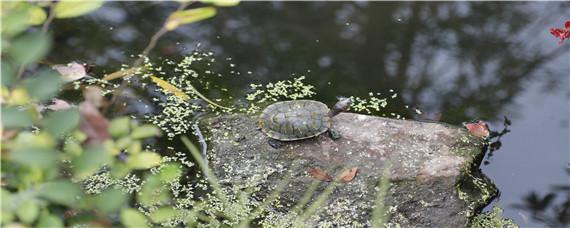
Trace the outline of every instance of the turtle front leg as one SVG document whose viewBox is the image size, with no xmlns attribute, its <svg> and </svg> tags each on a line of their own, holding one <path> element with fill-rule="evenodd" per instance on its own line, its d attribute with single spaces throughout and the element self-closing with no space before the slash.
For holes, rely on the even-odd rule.
<svg viewBox="0 0 570 228">
<path fill-rule="evenodd" d="M 338 131 L 331 129 L 329 129 L 328 133 L 331 139 L 332 138 L 333 140 L 337 140 L 341 138 L 342 137 L 340 133 Z"/>
<path fill-rule="evenodd" d="M 277 149 L 281 148 L 284 144 L 283 142 L 275 139 L 269 139 L 268 142 L 269 145 L 275 149 Z"/>
</svg>

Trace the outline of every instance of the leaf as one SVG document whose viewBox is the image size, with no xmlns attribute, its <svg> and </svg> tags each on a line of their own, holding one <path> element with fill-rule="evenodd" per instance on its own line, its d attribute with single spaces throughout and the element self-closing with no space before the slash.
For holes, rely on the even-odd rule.
<svg viewBox="0 0 570 228">
<path fill-rule="evenodd" d="M 342 172 L 339 176 L 339 180 L 344 183 L 349 182 L 353 180 L 357 173 L 358 169 L 357 167 L 353 167 L 355 168 L 348 169 Z"/>
<path fill-rule="evenodd" d="M 159 136 L 161 132 L 159 128 L 153 125 L 147 124 L 148 125 L 143 125 L 135 127 L 132 132 L 130 136 L 134 139 L 141 139 L 150 137 L 155 136 Z"/>
<path fill-rule="evenodd" d="M 141 71 L 145 67 L 135 67 L 131 68 L 114 72 L 110 74 L 104 76 L 104 77 L 102 80 L 108 81 L 116 79 L 130 75 L 132 75 L 136 73 Z"/>
<path fill-rule="evenodd" d="M 128 200 L 127 194 L 118 189 L 110 189 L 96 195 L 94 199 L 94 203 L 95 207 L 101 211 L 106 213 L 110 213 L 119 210 Z"/>
<path fill-rule="evenodd" d="M 307 171 L 312 177 L 318 180 L 329 182 L 333 180 L 331 176 L 327 173 L 326 172 L 321 170 L 317 168 L 308 168 Z"/>
<path fill-rule="evenodd" d="M 92 175 L 100 169 L 104 165 L 111 161 L 109 154 L 105 152 L 102 148 L 98 147 L 90 148 L 85 151 L 77 158 L 72 161 L 72 164 L 75 176 L 79 178 L 79 179 L 83 179 L 88 176 Z"/>
<path fill-rule="evenodd" d="M 130 117 L 121 117 L 113 119 L 110 123 L 109 126 L 108 130 L 111 135 L 116 138 L 127 135 L 129 133 L 130 129 Z"/>
<path fill-rule="evenodd" d="M 1 73 L 2 77 L 1 78 L 1 82 L 3 87 L 9 87 L 14 83 L 16 82 L 16 73 L 14 67 L 9 62 L 5 61 L 6 62 L 2 62 Z"/>
<path fill-rule="evenodd" d="M 172 219 L 176 216 L 177 212 L 178 211 L 174 208 L 170 207 L 164 207 L 160 208 L 155 211 L 151 212 L 150 216 L 149 216 L 151 220 L 155 223 L 161 223 L 166 222 Z"/>
<path fill-rule="evenodd" d="M 47 19 L 47 15 L 45 11 L 40 7 L 36 6 L 30 6 L 29 10 L 28 11 L 28 23 L 32 25 L 39 25 L 43 24 L 46 19 Z"/>
<path fill-rule="evenodd" d="M 30 224 L 35 221 L 39 213 L 40 208 L 33 198 L 29 198 L 19 205 L 17 209 L 16 210 L 16 214 L 21 221 L 27 224 Z"/>
<path fill-rule="evenodd" d="M 56 216 L 46 213 L 45 213 L 40 216 L 37 226 L 39 228 L 62 228 L 65 226 L 64 225 L 60 218 Z"/>
<path fill-rule="evenodd" d="M 108 120 L 100 113 L 98 109 L 88 102 L 82 102 L 79 106 L 79 110 L 81 117 L 80 126 L 80 130 L 87 135 L 87 144 L 96 144 L 98 145 L 102 143 L 106 140 L 112 138 L 108 130 Z"/>
<path fill-rule="evenodd" d="M 463 125 L 468 129 L 468 132 L 472 135 L 476 137 L 486 138 L 489 137 L 490 133 L 488 127 L 486 123 L 482 121 L 478 121 L 474 123 L 468 123 Z"/>
<path fill-rule="evenodd" d="M 38 32 L 32 32 L 34 33 L 29 33 L 17 38 L 9 45 L 8 50 L 8 54 L 15 60 L 17 64 L 22 65 L 26 65 L 37 61 L 44 57 L 47 53 L 51 45 L 51 40 L 49 36 L 45 34 Z"/>
<path fill-rule="evenodd" d="M 47 131 L 56 137 L 61 137 L 65 135 L 75 128 L 79 125 L 80 117 L 78 110 L 75 108 L 70 108 L 62 110 L 51 112 L 42 121 L 43 126 L 45 127 Z"/>
<path fill-rule="evenodd" d="M 39 73 L 28 79 L 23 82 L 26 89 L 29 95 L 33 98 L 39 101 L 45 101 L 51 99 L 59 90 L 63 82 L 59 76 L 55 72 L 51 71 L 43 71 Z"/>
<path fill-rule="evenodd" d="M 121 222 L 125 227 L 130 228 L 144 228 L 149 227 L 148 222 L 145 215 L 138 211 L 134 209 L 130 208 L 126 208 L 121 210 L 120 216 Z"/>
<path fill-rule="evenodd" d="M 179 165 L 175 163 L 170 163 L 162 166 L 158 175 L 161 181 L 166 182 L 166 183 L 178 180 L 181 176 L 182 175 L 182 171 Z"/>
<path fill-rule="evenodd" d="M 61 76 L 62 77 L 64 82 L 71 82 L 82 78 L 86 76 L 87 76 L 87 74 L 84 66 L 83 65 L 76 62 L 71 62 L 65 65 L 60 64 L 52 66 L 52 68 L 58 72 Z"/>
<path fill-rule="evenodd" d="M 159 154 L 152 152 L 143 152 L 141 153 L 132 155 L 129 159 L 127 163 L 127 164 L 130 168 L 137 169 L 148 169 L 159 165 L 161 161 L 161 157 Z"/>
<path fill-rule="evenodd" d="M 164 184 L 159 177 L 154 175 L 151 175 L 146 177 L 143 185 L 140 192 L 137 196 L 137 202 L 145 206 L 150 206 L 163 204 L 168 202 L 170 199 L 169 193 Z"/>
<path fill-rule="evenodd" d="M 99 108 L 103 106 L 104 98 L 104 92 L 102 88 L 98 86 L 90 86 L 83 91 L 83 95 L 85 99 L 85 102 L 87 102 L 91 103 L 94 107 Z"/>
<path fill-rule="evenodd" d="M 167 92 L 171 93 L 176 96 L 180 98 L 184 101 L 188 101 L 190 98 L 189 96 L 179 89 L 166 81 L 154 76 L 151 76 L 151 80 Z"/>
<path fill-rule="evenodd" d="M 3 128 L 7 128 L 26 127 L 30 126 L 33 122 L 33 118 L 31 114 L 30 114 L 28 110 L 19 110 L 19 108 L 11 106 L 2 106 L 2 117 L 1 119 Z"/>
<path fill-rule="evenodd" d="M 20 164 L 25 165 L 31 167 L 37 167 L 45 169 L 49 169 L 55 167 L 57 164 L 58 158 L 58 154 L 54 151 L 50 149 L 42 148 L 31 148 L 17 148 L 11 151 L 9 156 L 11 160 Z"/>
<path fill-rule="evenodd" d="M 191 98 L 177 88 L 163 80 L 162 79 L 151 76 L 151 78 L 155 83 L 167 91 L 181 98 L 185 101 Z M 200 98 L 213 106 L 224 109 L 229 110 L 231 110 L 231 108 L 226 107 L 219 105 L 216 103 L 210 100 L 202 94 L 190 84 L 188 82 L 187 87 L 187 89 L 191 91 Z M 177 95 L 176 90 L 177 90 L 181 92 L 182 94 Z M 172 88 L 171 88 L 167 86 L 172 86 Z M 186 98 L 185 98 L 181 96 L 186 96 Z M 167 88 L 163 87 L 165 86 L 169 88 Z M 171 90 L 171 89 L 175 89 L 175 90 Z"/>
<path fill-rule="evenodd" d="M 29 26 L 28 9 L 19 7 L 13 7 L 10 9 L 4 11 L 4 7 L 7 7 L 8 2 L 3 2 L 2 9 L 1 25 L 2 36 L 13 36 L 18 34 L 23 31 Z"/>
<path fill-rule="evenodd" d="M 61 181 L 57 181 L 46 183 L 40 186 L 38 193 L 38 197 L 39 196 L 52 202 L 58 204 L 69 206 L 73 206 L 77 201 L 81 195 L 81 189 L 79 185 L 63 180 L 59 180 Z"/>
<path fill-rule="evenodd" d="M 55 17 L 58 18 L 70 18 L 79 16 L 87 14 L 99 8 L 103 5 L 104 1 L 98 0 L 61 0 L 55 5 L 54 9 Z"/>
<path fill-rule="evenodd" d="M 216 6 L 225 7 L 235 6 L 239 4 L 240 2 L 240 0 L 201 0 L 202 3 L 208 3 L 212 4 Z"/>
<path fill-rule="evenodd" d="M 168 18 L 165 24 L 165 28 L 169 31 L 173 30 L 182 25 L 191 23 L 206 19 L 212 17 L 216 14 L 216 9 L 213 7 L 202 7 L 204 8 L 191 9 L 189 10 L 177 11 L 171 14 Z"/>
<path fill-rule="evenodd" d="M 60 99 L 55 98 L 53 99 L 52 100 L 52 104 L 46 106 L 47 109 L 55 111 L 60 110 L 67 109 L 71 107 L 72 107 L 69 103 L 65 101 Z"/>
</svg>

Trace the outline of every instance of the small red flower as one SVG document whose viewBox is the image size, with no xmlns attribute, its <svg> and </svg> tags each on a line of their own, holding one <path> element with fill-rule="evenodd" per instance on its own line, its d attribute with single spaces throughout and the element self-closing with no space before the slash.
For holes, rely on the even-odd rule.
<svg viewBox="0 0 570 228">
<path fill-rule="evenodd" d="M 561 43 L 566 39 L 570 39 L 570 21 L 566 21 L 565 24 L 565 28 L 550 28 L 550 33 L 554 36 L 560 39 L 559 44 L 563 44 Z"/>
</svg>

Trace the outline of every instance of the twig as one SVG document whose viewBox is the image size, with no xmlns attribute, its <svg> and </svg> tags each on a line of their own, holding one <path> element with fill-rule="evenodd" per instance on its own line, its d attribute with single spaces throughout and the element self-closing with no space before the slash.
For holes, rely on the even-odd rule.
<svg viewBox="0 0 570 228">
<path fill-rule="evenodd" d="M 168 20 L 167 18 L 161 27 L 151 38 L 151 39 L 137 60 L 133 64 L 132 68 L 137 68 L 144 62 L 145 58 L 156 45 L 158 40 L 167 32 L 166 25 Z M 119 87 L 114 90 L 111 100 L 108 107 L 111 107 L 116 101 L 118 97 L 123 91 L 126 86 L 127 82 L 126 81 L 122 81 Z M 193 3 L 193 1 L 189 2 L 185 2 L 181 3 L 179 7 L 174 12 L 180 11 L 189 5 Z M 105 113 L 108 110 L 104 110 Z M 125 76 L 127 75 L 122 75 Z"/>
</svg>

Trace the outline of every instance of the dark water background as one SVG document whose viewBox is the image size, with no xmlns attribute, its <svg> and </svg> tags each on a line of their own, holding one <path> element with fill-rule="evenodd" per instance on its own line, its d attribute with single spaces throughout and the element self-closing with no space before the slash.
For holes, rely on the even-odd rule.
<svg viewBox="0 0 570 228">
<path fill-rule="evenodd" d="M 561 45 L 547 30 L 552 27 L 563 27 L 564 21 L 570 19 L 570 3 L 566 2 L 442 2 L 438 3 L 420 2 L 242 2 L 239 6 L 219 9 L 215 18 L 182 27 L 165 35 L 149 56 L 176 59 L 192 52 L 199 42 L 201 50 L 214 52 L 217 59 L 224 63 L 216 66 L 218 72 L 229 72 L 229 62 L 234 63 L 239 76 L 228 74 L 211 82 L 230 88 L 233 97 L 243 97 L 250 83 L 265 83 L 305 75 L 308 83 L 316 86 L 317 96 L 313 98 L 331 104 L 337 95 L 367 96 L 369 92 L 387 93 L 391 88 L 400 94 L 384 112 L 395 112 L 409 118 L 419 118 L 404 105 L 420 108 L 426 114 L 424 118 L 437 118 L 441 121 L 456 124 L 476 118 L 489 121 L 492 130 L 502 130 L 504 115 L 512 121 L 511 132 L 501 138 L 502 146 L 481 168 L 497 185 L 502 194 L 492 204 L 504 208 L 504 216 L 514 219 L 522 227 L 565 227 L 570 223 L 570 137 L 569 133 L 570 99 L 570 41 Z M 54 21 L 52 29 L 55 38 L 54 49 L 48 59 L 55 63 L 82 61 L 93 65 L 97 76 L 117 70 L 121 65 L 133 63 L 131 55 L 140 53 L 168 15 L 177 7 L 177 3 L 129 2 L 109 2 L 97 11 L 84 17 Z M 202 92 L 213 98 L 221 95 L 214 90 Z"/>
</svg>

